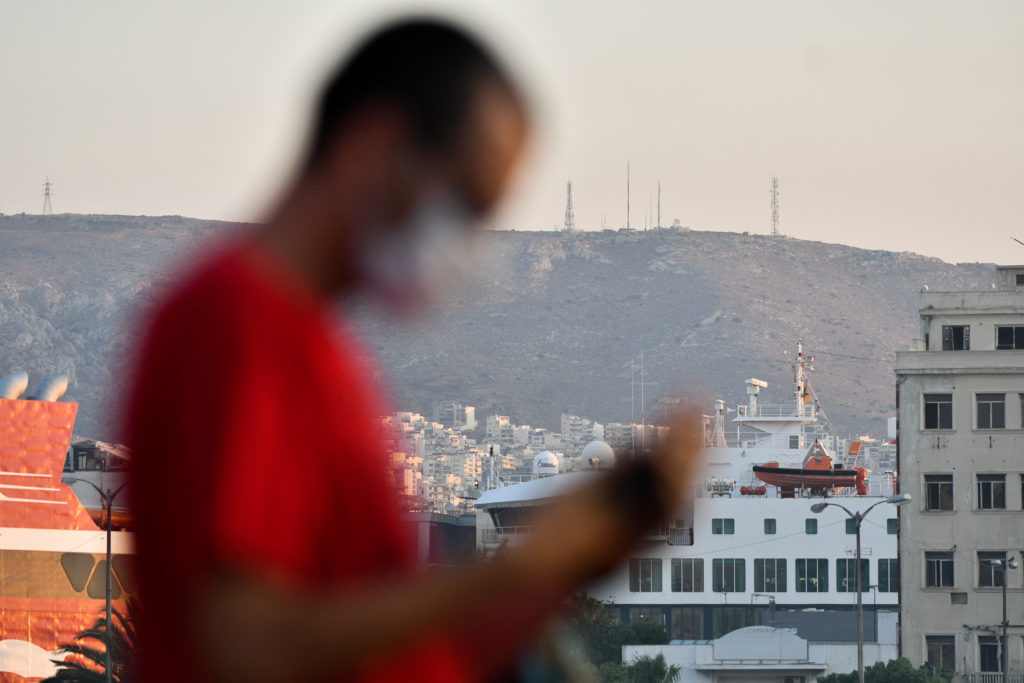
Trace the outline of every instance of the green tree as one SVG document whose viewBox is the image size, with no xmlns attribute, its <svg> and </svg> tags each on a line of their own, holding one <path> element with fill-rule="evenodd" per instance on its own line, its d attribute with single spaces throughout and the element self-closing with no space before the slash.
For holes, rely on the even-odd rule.
<svg viewBox="0 0 1024 683">
<path fill-rule="evenodd" d="M 908 660 L 902 658 L 895 660 L 890 660 L 886 663 L 878 662 L 869 667 L 865 667 L 865 683 L 950 683 L 955 675 L 953 671 L 945 667 L 934 668 L 927 664 L 915 669 Z M 817 678 L 820 683 L 857 683 L 857 672 L 845 674 L 835 673 Z"/>
<path fill-rule="evenodd" d="M 64 654 L 65 658 L 52 660 L 58 667 L 57 672 L 42 683 L 106 683 L 105 651 L 110 647 L 112 670 L 112 680 L 118 683 L 131 683 L 137 680 L 135 662 L 138 650 L 135 626 L 138 607 L 134 601 L 128 601 L 128 617 L 116 609 L 112 610 L 112 624 L 108 632 L 105 612 L 99 616 L 93 626 L 78 633 L 74 642 L 62 645 L 58 652 Z"/>
<path fill-rule="evenodd" d="M 600 673 L 603 665 L 610 664 L 620 665 L 622 657 L 621 650 L 624 644 L 636 645 L 665 644 L 669 641 L 667 631 L 663 625 L 647 621 L 639 621 L 628 624 L 622 623 L 618 620 L 614 604 L 600 601 L 583 592 L 573 597 L 568 621 L 571 627 L 579 637 L 583 648 L 582 657 L 597 668 L 602 681 L 609 683 L 618 683 L 612 677 L 612 668 L 608 668 L 607 676 Z"/>
</svg>

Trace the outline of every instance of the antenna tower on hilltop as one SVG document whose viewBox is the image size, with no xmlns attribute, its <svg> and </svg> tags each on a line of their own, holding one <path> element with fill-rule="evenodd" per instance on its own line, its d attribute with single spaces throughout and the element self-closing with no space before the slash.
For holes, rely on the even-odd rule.
<svg viewBox="0 0 1024 683">
<path fill-rule="evenodd" d="M 572 201 L 572 184 L 570 179 L 567 183 L 567 200 L 565 212 L 563 231 L 566 232 L 573 232 L 575 229 L 574 217 Z"/>
<path fill-rule="evenodd" d="M 771 236 L 776 237 L 780 236 L 779 227 L 779 210 L 778 187 L 778 177 L 773 175 L 771 183 Z"/>
<path fill-rule="evenodd" d="M 658 197 L 657 202 L 657 223 L 655 227 L 660 228 L 661 226 L 661 191 L 660 180 L 657 185 L 657 193 Z"/>
<path fill-rule="evenodd" d="M 630 229 L 630 170 L 629 161 L 627 161 L 627 193 L 626 200 L 627 198 L 626 225 L 626 230 Z"/>
<path fill-rule="evenodd" d="M 52 186 L 48 178 L 47 178 L 44 184 L 43 193 L 44 194 L 42 212 L 43 215 L 52 215 L 51 192 Z"/>
</svg>

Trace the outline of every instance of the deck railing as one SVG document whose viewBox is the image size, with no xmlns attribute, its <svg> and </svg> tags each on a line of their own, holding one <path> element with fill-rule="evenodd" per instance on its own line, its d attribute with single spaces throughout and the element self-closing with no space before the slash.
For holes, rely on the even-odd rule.
<svg viewBox="0 0 1024 683">
<path fill-rule="evenodd" d="M 978 672 L 962 674 L 953 679 L 955 683 L 1003 683 L 1003 673 L 999 672 Z M 1024 683 L 1024 672 L 1019 672 L 1009 671 L 1007 677 L 1009 683 Z"/>
<path fill-rule="evenodd" d="M 531 532 L 534 528 L 533 526 L 516 526 L 512 527 L 490 528 L 480 530 L 482 542 L 486 545 L 498 545 L 506 541 L 510 541 L 518 536 L 524 535 Z"/>
</svg>

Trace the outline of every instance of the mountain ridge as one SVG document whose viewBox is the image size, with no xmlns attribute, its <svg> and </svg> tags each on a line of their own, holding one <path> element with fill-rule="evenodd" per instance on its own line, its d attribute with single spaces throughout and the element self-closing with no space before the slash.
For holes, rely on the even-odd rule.
<svg viewBox="0 0 1024 683">
<path fill-rule="evenodd" d="M 917 336 L 917 292 L 923 287 L 951 290 L 987 289 L 995 278 L 992 264 L 950 264 L 928 256 L 745 233 L 665 229 L 645 231 L 558 232 L 488 231 L 483 236 L 494 256 L 478 262 L 469 284 L 445 304 L 428 309 L 412 325 L 400 325 L 360 301 L 349 306 L 354 326 L 377 355 L 396 407 L 430 414 L 434 401 L 455 400 L 476 406 L 478 418 L 497 412 L 520 422 L 557 429 L 562 410 L 606 422 L 661 418 L 659 398 L 688 394 L 704 399 L 724 398 L 728 406 L 744 401 L 743 380 L 755 376 L 770 383 L 762 397 L 771 402 L 789 402 L 792 392 L 790 363 L 798 338 L 818 361 L 811 379 L 825 409 L 842 433 L 884 433 L 884 418 L 894 413 L 893 353 Z M 112 439 L 113 406 L 119 397 L 127 351 L 137 335 L 125 312 L 143 308 L 178 271 L 186 257 L 242 225 L 178 217 L 69 215 L 0 217 L 0 375 L 27 368 L 34 382 L 61 370 L 73 378 L 67 399 L 80 402 L 78 433 Z M 646 409 L 639 406 L 641 349 Z"/>
</svg>

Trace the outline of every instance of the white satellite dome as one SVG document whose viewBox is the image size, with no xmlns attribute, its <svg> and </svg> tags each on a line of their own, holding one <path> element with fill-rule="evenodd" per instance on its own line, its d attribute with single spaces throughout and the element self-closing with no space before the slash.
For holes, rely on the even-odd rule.
<svg viewBox="0 0 1024 683">
<path fill-rule="evenodd" d="M 559 462 L 557 456 L 549 451 L 542 451 L 535 456 L 533 463 L 533 475 L 536 477 L 550 476 L 558 473 L 559 469 Z"/>
<path fill-rule="evenodd" d="M 615 455 L 613 450 L 610 445 L 603 441 L 595 440 L 587 444 L 584 448 L 581 454 L 582 465 L 586 468 L 591 469 L 609 469 L 615 466 Z"/>
</svg>

